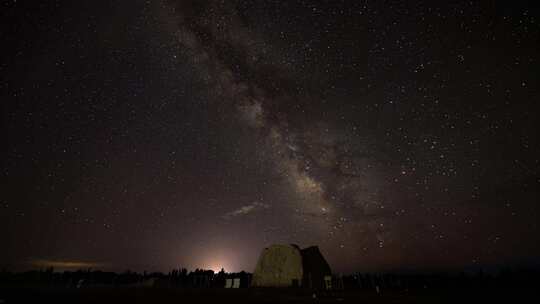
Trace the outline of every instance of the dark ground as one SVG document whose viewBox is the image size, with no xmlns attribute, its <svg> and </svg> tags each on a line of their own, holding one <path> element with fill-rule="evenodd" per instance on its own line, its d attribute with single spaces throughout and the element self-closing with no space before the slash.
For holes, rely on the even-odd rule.
<svg viewBox="0 0 540 304">
<path fill-rule="evenodd" d="M 59 289 L 50 288 L 44 289 L 29 289 L 21 288 L 0 290 L 0 303 L 314 303 L 318 302 L 325 303 L 480 303 L 536 303 L 539 294 L 534 290 L 528 289 L 504 289 L 494 290 L 490 289 L 480 290 L 442 290 L 392 291 L 385 292 L 384 289 L 379 295 L 374 291 L 349 291 L 315 292 L 318 297 L 313 298 L 313 292 L 307 290 L 291 289 L 185 289 L 159 288 L 130 288 L 119 287 L 115 288 Z"/>
</svg>

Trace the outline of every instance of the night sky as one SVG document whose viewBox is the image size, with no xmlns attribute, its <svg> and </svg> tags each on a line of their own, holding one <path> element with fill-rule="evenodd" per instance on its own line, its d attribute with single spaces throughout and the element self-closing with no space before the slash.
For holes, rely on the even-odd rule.
<svg viewBox="0 0 540 304">
<path fill-rule="evenodd" d="M 2 1 L 0 86 L 2 139 L 0 210 L 0 266 L 16 269 L 50 266 L 61 268 L 90 267 L 114 270 L 165 270 L 178 267 L 252 271 L 262 247 L 275 243 L 294 243 L 301 246 L 318 245 L 335 272 L 382 271 L 401 269 L 468 269 L 472 267 L 536 265 L 540 262 L 540 143 L 539 138 L 540 22 L 537 9 L 509 1 L 457 2 L 442 5 L 439 1 L 283 1 L 12 1 Z"/>
</svg>

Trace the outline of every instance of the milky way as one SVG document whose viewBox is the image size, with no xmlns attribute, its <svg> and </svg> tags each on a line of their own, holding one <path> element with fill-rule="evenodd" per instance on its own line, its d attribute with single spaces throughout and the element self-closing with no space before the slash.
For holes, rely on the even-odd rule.
<svg viewBox="0 0 540 304">
<path fill-rule="evenodd" d="M 189 54 L 202 77 L 208 85 L 217 102 L 225 102 L 237 108 L 240 119 L 253 128 L 253 136 L 263 136 L 263 143 L 259 148 L 259 153 L 271 161 L 280 177 L 286 181 L 288 187 L 279 191 L 290 191 L 287 210 L 283 216 L 288 223 L 301 222 L 289 232 L 294 236 L 298 229 L 307 229 L 316 241 L 332 240 L 335 246 L 343 246 L 343 242 L 352 235 L 355 242 L 349 246 L 364 246 L 375 238 L 379 246 L 383 247 L 386 231 L 384 213 L 392 211 L 379 206 L 382 196 L 376 191 L 381 186 L 376 175 L 369 169 L 376 164 L 374 160 L 361 154 L 360 147 L 351 146 L 350 134 L 324 121 L 307 117 L 301 107 L 309 107 L 309 103 L 321 103 L 301 94 L 269 87 L 263 83 L 265 79 L 292 87 L 280 73 L 288 73 L 284 67 L 267 66 L 265 53 L 273 52 L 268 45 L 258 45 L 262 39 L 245 30 L 233 8 L 227 5 L 199 4 L 200 15 L 186 15 L 181 12 L 190 10 L 181 6 L 176 8 L 177 32 L 178 41 Z M 230 62 L 221 56 L 226 50 L 243 56 Z M 261 77 L 258 72 L 266 69 L 272 70 Z M 233 214 L 241 213 L 247 207 L 243 207 Z M 300 107 L 298 111 L 290 110 L 294 107 Z"/>
</svg>

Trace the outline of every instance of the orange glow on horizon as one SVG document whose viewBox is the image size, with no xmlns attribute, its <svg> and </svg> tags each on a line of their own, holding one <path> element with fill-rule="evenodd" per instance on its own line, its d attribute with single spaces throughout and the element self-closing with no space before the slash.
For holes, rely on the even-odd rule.
<svg viewBox="0 0 540 304">
<path fill-rule="evenodd" d="M 81 269 L 90 268 L 103 267 L 105 264 L 93 262 L 75 261 L 48 260 L 46 259 L 36 259 L 30 261 L 29 264 L 36 267 L 50 267 L 62 269 Z"/>
</svg>

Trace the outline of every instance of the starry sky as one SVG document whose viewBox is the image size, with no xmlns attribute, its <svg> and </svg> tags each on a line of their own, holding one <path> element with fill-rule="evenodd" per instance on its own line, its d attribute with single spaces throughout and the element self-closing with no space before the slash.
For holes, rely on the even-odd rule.
<svg viewBox="0 0 540 304">
<path fill-rule="evenodd" d="M 540 145 L 538 131 L 540 21 L 537 8 L 499 1 L 442 3 L 430 1 L 172 1 L 117 0 L 113 1 L 2 1 L 2 49 L 0 70 L 2 142 L 0 208 L 0 266 L 15 268 L 32 266 L 89 267 L 116 270 L 165 270 L 178 267 L 253 271 L 260 250 L 271 243 L 294 243 L 301 246 L 318 245 L 335 272 L 382 271 L 401 269 L 463 269 L 479 266 L 537 265 L 540 261 Z"/>
</svg>

